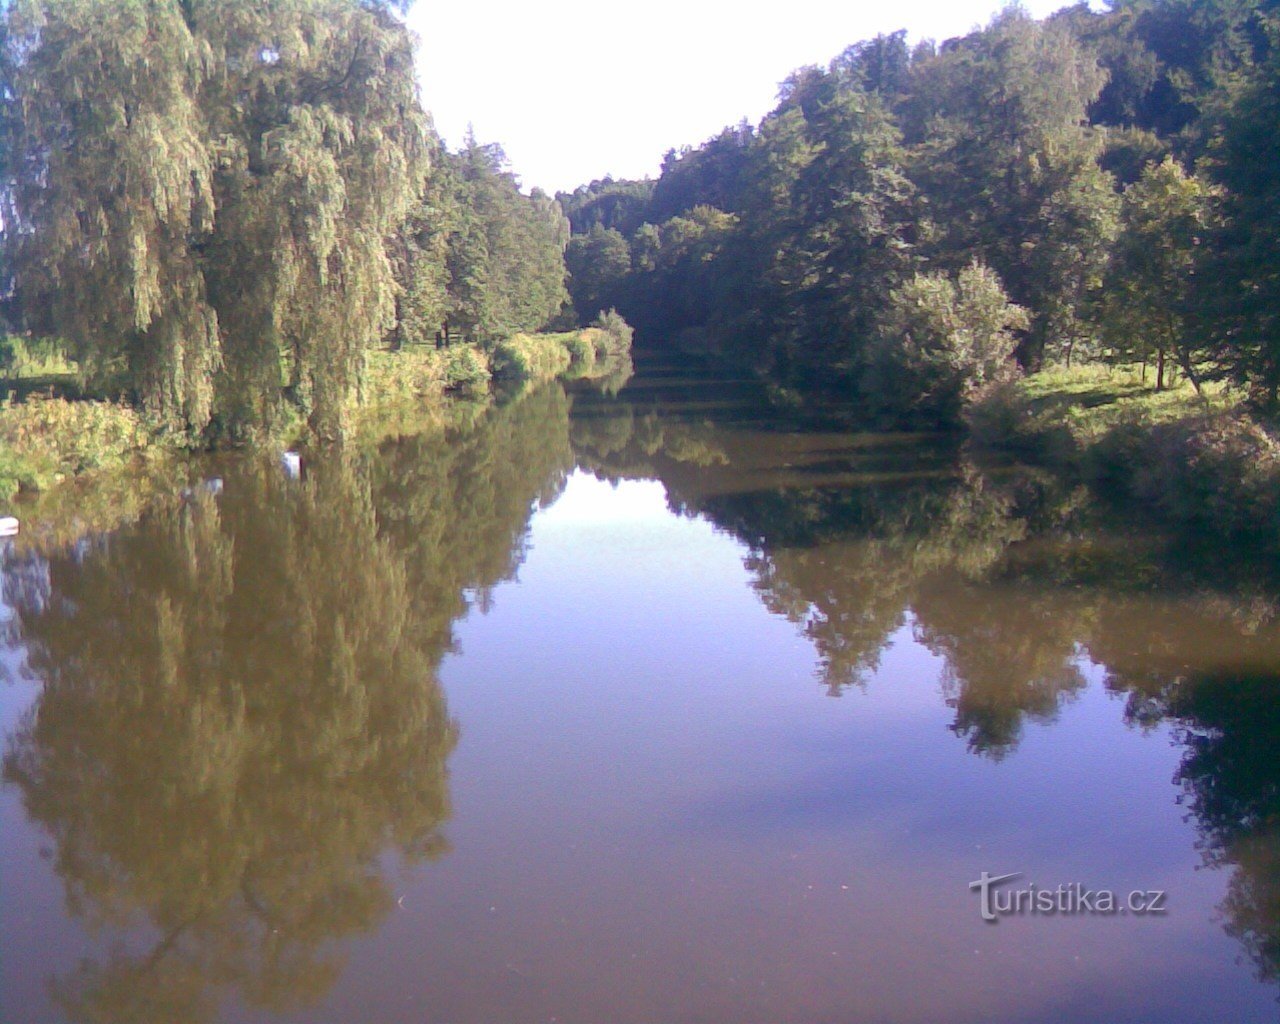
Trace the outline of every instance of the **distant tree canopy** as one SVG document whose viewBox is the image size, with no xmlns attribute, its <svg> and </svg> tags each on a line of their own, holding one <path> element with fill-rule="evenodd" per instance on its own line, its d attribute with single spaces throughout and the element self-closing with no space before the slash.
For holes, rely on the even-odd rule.
<svg viewBox="0 0 1280 1024">
<path fill-rule="evenodd" d="M 1021 317 L 1009 326 L 1016 365 L 1031 370 L 1057 358 L 1157 358 L 1197 381 L 1229 376 L 1271 414 L 1280 412 L 1280 301 L 1275 133 L 1280 121 L 1278 0 L 1116 0 L 1101 12 L 1079 3 L 1039 22 L 1014 6 L 966 37 L 910 47 L 903 32 L 850 45 L 827 66 L 797 69 L 762 122 L 729 127 L 699 147 L 668 152 L 657 181 L 598 180 L 557 198 L 522 192 L 499 147 L 468 139 L 457 154 L 442 146 L 418 100 L 404 0 L 285 0 L 265 6 L 244 0 L 14 0 L 0 8 L 0 314 L 63 342 L 99 392 L 126 395 L 168 429 L 238 438 L 275 425 L 290 406 L 322 436 L 340 436 L 360 392 L 369 348 L 429 343 L 491 345 L 512 334 L 617 308 L 648 335 L 714 352 L 788 386 L 872 397 L 871 408 L 937 416 L 956 404 L 869 393 L 877 371 L 915 358 L 890 309 L 908 285 L 983 269 Z M 963 368 L 957 394 L 971 393 L 979 363 Z M 956 321 L 954 343 L 983 328 Z"/>
<path fill-rule="evenodd" d="M 59 336 L 99 388 L 126 393 L 171 429 L 241 433 L 275 422 L 285 401 L 293 403 L 321 435 L 339 435 L 362 380 L 365 353 L 389 334 L 430 338 L 451 323 L 471 341 L 540 326 L 559 312 L 564 298 L 563 251 L 569 228 L 553 199 L 522 196 L 496 149 L 469 143 L 457 158 L 443 151 L 418 100 L 411 36 L 399 15 L 408 4 L 365 0 L 292 0 L 266 5 L 240 0 L 16 0 L 0 9 L 0 105 L 4 294 L 31 330 Z"/>
<path fill-rule="evenodd" d="M 1280 127 L 1277 64 L 1280 17 L 1276 0 L 1118 0 L 1099 12 L 1082 3 L 1039 22 L 1015 7 L 963 38 L 909 47 L 903 32 L 853 44 L 825 67 L 800 68 L 781 85 L 779 105 L 758 124 L 728 128 L 701 146 L 668 153 L 656 182 L 599 181 L 572 193 L 571 289 L 578 307 L 609 303 L 650 335 L 727 356 L 785 384 L 865 394 L 874 368 L 910 358 L 891 312 L 895 296 L 921 272 L 954 276 L 977 264 L 1024 314 L 1012 330 L 1016 363 L 1026 369 L 1070 357 L 1171 358 L 1193 379 L 1230 374 L 1270 412 L 1280 411 L 1280 294 L 1277 290 L 1275 133 Z M 876 408 L 924 408 L 915 392 L 875 402 Z"/>
</svg>

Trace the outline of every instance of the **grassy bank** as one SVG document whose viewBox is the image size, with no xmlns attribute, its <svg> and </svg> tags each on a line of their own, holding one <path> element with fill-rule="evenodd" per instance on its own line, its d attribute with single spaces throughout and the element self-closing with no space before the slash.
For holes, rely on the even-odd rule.
<svg viewBox="0 0 1280 1024">
<path fill-rule="evenodd" d="M 71 483 L 148 468 L 191 447 L 189 440 L 156 430 L 136 409 L 122 402 L 80 398 L 75 368 L 55 353 L 20 339 L 9 339 L 0 353 L 0 429 L 0 515 L 21 495 L 29 519 L 36 515 L 37 498 Z M 594 378 L 617 372 L 620 365 L 629 366 L 631 330 L 617 314 L 606 314 L 594 326 L 560 334 L 518 335 L 487 352 L 476 346 L 415 346 L 396 351 L 374 351 L 368 355 L 358 408 L 352 419 L 356 435 L 384 436 L 421 429 L 423 422 L 461 398 L 469 405 L 486 400 L 494 380 L 531 384 L 556 379 Z M 282 427 L 275 440 L 291 443 L 302 439 L 306 427 L 296 419 Z"/>
<path fill-rule="evenodd" d="M 1258 421 L 1231 390 L 1215 384 L 1198 395 L 1188 382 L 1158 392 L 1133 370 L 1090 367 L 1071 370 L 1055 369 L 991 388 L 971 405 L 966 415 L 972 443 L 979 448 L 1004 452 L 1074 475 L 1103 495 L 1141 504 L 1169 523 L 1280 551 L 1280 443 L 1273 428 Z"/>
<path fill-rule="evenodd" d="M 534 383 L 557 378 L 574 379 L 595 379 L 610 376 L 629 359 L 633 331 L 617 313 L 612 311 L 601 315 L 591 326 L 570 332 L 531 335 L 519 334 L 495 347 L 492 360 L 494 379 L 521 383 Z"/>
</svg>

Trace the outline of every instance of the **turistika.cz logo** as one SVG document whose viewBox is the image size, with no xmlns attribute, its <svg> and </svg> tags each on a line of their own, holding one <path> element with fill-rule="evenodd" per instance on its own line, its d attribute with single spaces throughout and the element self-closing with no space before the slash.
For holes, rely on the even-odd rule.
<svg viewBox="0 0 1280 1024">
<path fill-rule="evenodd" d="M 1160 916 L 1166 914 L 1166 892 L 1162 890 L 1133 890 L 1125 894 L 1107 889 L 1091 889 L 1079 883 L 1065 883 L 1053 888 L 1045 888 L 1032 883 L 1020 888 L 1007 887 L 1007 883 L 1024 876 L 1022 872 L 999 875 L 992 875 L 984 871 L 979 879 L 969 883 L 969 889 L 979 893 L 981 919 L 994 924 L 1003 916 L 1128 916 Z"/>
</svg>

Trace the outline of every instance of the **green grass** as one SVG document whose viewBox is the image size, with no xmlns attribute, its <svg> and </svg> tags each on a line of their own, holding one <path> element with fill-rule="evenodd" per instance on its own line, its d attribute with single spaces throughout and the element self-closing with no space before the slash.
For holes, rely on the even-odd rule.
<svg viewBox="0 0 1280 1024">
<path fill-rule="evenodd" d="M 1147 506 L 1171 523 L 1280 550 L 1280 445 L 1273 427 L 1252 416 L 1239 393 L 1222 384 L 1208 384 L 1201 395 L 1186 381 L 1159 391 L 1134 368 L 1085 367 L 1068 370 L 1056 368 L 993 387 L 977 397 L 965 414 L 973 442 L 984 448 L 1006 451 L 1072 474 L 1100 492 Z"/>
<path fill-rule="evenodd" d="M 1151 423 L 1166 422 L 1211 411 L 1222 411 L 1238 404 L 1239 396 L 1220 383 L 1205 384 L 1202 394 L 1197 394 L 1190 382 L 1180 377 L 1177 383 L 1159 391 L 1153 384 L 1154 372 L 1149 369 L 1145 383 L 1138 366 L 1109 367 L 1087 365 L 1067 369 L 1056 366 L 1028 376 L 1016 384 L 1032 415 L 1047 421 L 1059 419 L 1082 437 L 1098 436 L 1119 421 L 1137 416 Z"/>
<path fill-rule="evenodd" d="M 79 370 L 76 364 L 65 357 L 60 343 L 53 339 L 36 339 L 13 335 L 0 335 L 0 378 L 10 381 L 37 379 L 75 379 Z"/>
<path fill-rule="evenodd" d="M 1086 365 L 1069 368 L 1054 367 L 988 389 L 970 407 L 965 415 L 972 437 L 982 446 L 1011 450 L 1051 462 L 1070 461 L 1110 432 L 1126 425 L 1143 424 L 1147 427 L 1232 411 L 1241 404 L 1241 395 L 1220 382 L 1206 383 L 1200 395 L 1180 374 L 1177 382 L 1160 391 L 1154 387 L 1154 373 L 1149 368 L 1145 382 L 1139 367 Z"/>
</svg>

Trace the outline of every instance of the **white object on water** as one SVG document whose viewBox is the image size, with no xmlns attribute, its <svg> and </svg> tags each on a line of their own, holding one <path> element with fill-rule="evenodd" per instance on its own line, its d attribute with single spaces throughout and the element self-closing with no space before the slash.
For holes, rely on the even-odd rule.
<svg viewBox="0 0 1280 1024">
<path fill-rule="evenodd" d="M 281 465 L 286 475 L 291 479 L 298 479 L 301 474 L 301 457 L 299 453 L 292 451 L 287 451 L 281 455 Z"/>
<path fill-rule="evenodd" d="M 0 537 L 10 537 L 18 534 L 20 526 L 18 519 L 13 517 L 4 517 L 0 519 Z"/>
</svg>

